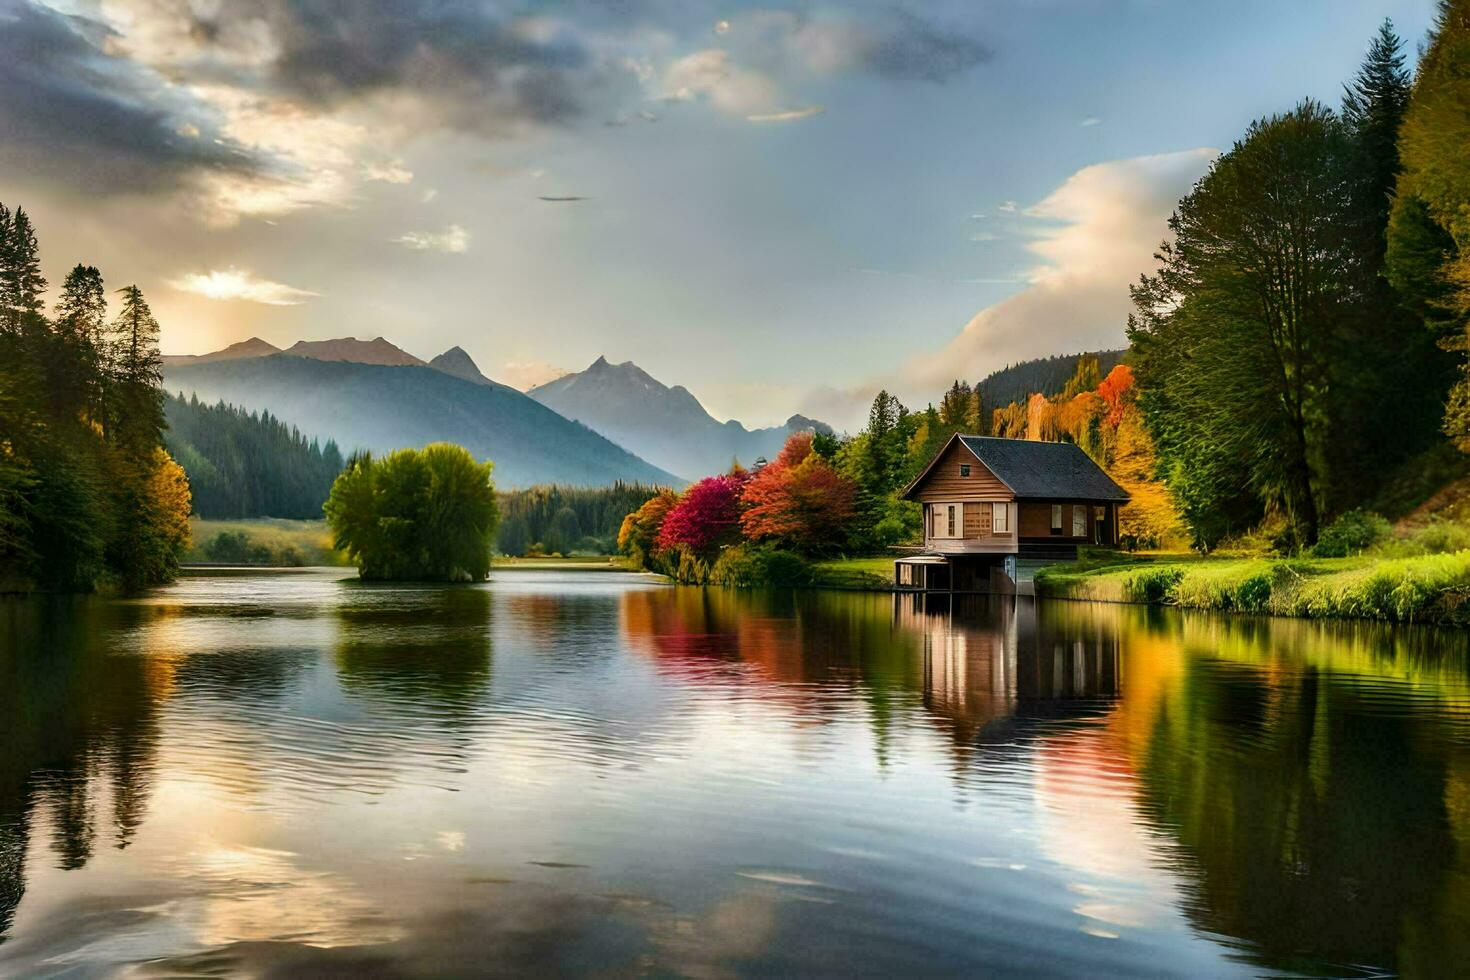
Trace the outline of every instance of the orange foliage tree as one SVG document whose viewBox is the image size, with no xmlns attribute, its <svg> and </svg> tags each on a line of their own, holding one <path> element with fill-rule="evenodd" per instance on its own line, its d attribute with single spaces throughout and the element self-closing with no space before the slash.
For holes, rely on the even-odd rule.
<svg viewBox="0 0 1470 980">
<path fill-rule="evenodd" d="M 834 550 L 846 543 L 855 513 L 857 485 L 812 451 L 812 433 L 792 434 L 776 460 L 755 474 L 745 486 L 742 498 L 741 526 L 745 537 L 750 541 L 772 543 L 807 554 L 817 554 Z"/>
<path fill-rule="evenodd" d="M 648 558 L 654 551 L 666 515 L 678 502 L 678 495 L 670 489 L 663 489 L 624 518 L 618 534 L 617 545 L 620 552 L 632 558 L 637 566 L 645 566 Z"/>
<path fill-rule="evenodd" d="M 1118 363 L 1097 387 L 1097 394 L 1102 397 L 1108 407 L 1108 423 L 1117 426 L 1122 420 L 1124 412 L 1128 405 L 1132 404 L 1136 393 L 1134 385 L 1134 375 L 1131 367 L 1124 363 Z"/>
</svg>

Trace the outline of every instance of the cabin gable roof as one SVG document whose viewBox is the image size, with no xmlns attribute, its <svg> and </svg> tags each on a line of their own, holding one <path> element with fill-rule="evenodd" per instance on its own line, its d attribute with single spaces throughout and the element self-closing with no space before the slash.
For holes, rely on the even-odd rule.
<svg viewBox="0 0 1470 980">
<path fill-rule="evenodd" d="M 913 499 L 914 492 L 925 483 L 934 467 L 957 440 L 1018 498 L 1071 499 L 1124 502 L 1130 496 L 1078 446 L 1072 443 L 1048 442 L 955 434 L 903 493 L 904 499 Z"/>
</svg>

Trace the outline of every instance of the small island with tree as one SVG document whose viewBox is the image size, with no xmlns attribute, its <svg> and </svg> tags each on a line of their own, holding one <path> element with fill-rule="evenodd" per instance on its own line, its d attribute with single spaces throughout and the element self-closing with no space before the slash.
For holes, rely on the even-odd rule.
<svg viewBox="0 0 1470 980">
<path fill-rule="evenodd" d="M 378 458 L 369 453 L 354 454 L 334 483 L 324 508 L 338 548 L 355 563 L 363 580 L 412 580 L 450 582 L 479 582 L 487 577 L 498 516 L 491 462 L 479 463 L 463 447 L 437 442 L 420 449 L 401 449 Z"/>
</svg>

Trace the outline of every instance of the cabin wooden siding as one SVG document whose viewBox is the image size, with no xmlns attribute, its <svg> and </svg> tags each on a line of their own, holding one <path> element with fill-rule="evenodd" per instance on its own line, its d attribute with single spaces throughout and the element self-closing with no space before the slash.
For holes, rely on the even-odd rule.
<svg viewBox="0 0 1470 980">
<path fill-rule="evenodd" d="M 1095 508 L 1103 506 L 1105 515 L 1099 543 L 1112 545 L 1117 543 L 1117 511 L 1119 506 L 1115 503 L 1101 504 L 1095 501 L 1063 500 L 1021 500 L 1019 504 L 1019 534 L 1022 539 L 1068 542 L 1090 542 L 1094 540 L 1094 528 L 1097 522 Z M 1086 515 L 1085 534 L 1073 535 L 1073 510 L 1074 506 L 1084 506 Z M 1062 505 L 1062 527 L 1059 533 L 1053 533 L 1051 526 L 1051 509 L 1056 504 Z"/>
<path fill-rule="evenodd" d="M 1014 499 L 1011 491 L 960 442 L 956 440 L 934 465 L 913 496 L 922 503 L 944 503 L 978 501 L 1008 501 Z M 975 520 L 978 521 L 980 508 L 966 508 L 965 528 L 968 537 L 971 524 L 970 511 L 975 511 Z M 969 465 L 970 476 L 961 476 L 960 465 Z"/>
</svg>

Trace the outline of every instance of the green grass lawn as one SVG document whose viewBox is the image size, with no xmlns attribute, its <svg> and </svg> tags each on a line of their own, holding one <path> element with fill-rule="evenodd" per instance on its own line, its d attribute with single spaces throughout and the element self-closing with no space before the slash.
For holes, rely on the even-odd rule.
<svg viewBox="0 0 1470 980">
<path fill-rule="evenodd" d="M 1340 617 L 1470 625 L 1470 550 L 1453 553 L 1396 558 L 1365 556 L 1346 558 L 1307 558 L 1158 556 L 1153 558 L 1101 557 L 1043 568 L 1036 573 L 1036 592 L 1040 596 L 1119 602 L 1161 603 L 1185 607 L 1309 617 Z"/>
<path fill-rule="evenodd" d="M 893 583 L 895 555 L 837 559 L 813 562 L 812 567 L 814 587 L 823 588 L 881 590 L 891 590 Z"/>
<path fill-rule="evenodd" d="M 262 545 L 272 553 L 273 561 L 265 564 L 289 565 L 293 564 L 314 565 L 344 566 L 348 564 L 346 558 L 332 549 L 330 531 L 325 520 L 295 520 L 268 518 L 229 520 L 213 520 L 192 518 L 190 522 L 192 533 L 191 547 L 183 558 L 184 563 L 206 563 L 216 561 L 208 556 L 208 544 L 221 533 L 244 533 L 252 545 Z"/>
</svg>

